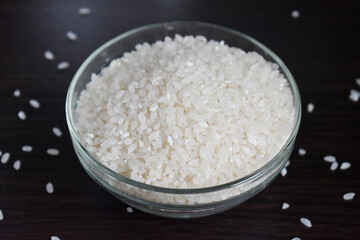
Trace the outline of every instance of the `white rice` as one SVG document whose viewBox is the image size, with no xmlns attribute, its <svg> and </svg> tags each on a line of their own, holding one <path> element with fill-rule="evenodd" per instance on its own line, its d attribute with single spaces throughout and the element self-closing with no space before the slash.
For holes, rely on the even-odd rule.
<svg viewBox="0 0 360 240">
<path fill-rule="evenodd" d="M 44 52 L 44 56 L 46 60 L 51 61 L 55 59 L 55 55 L 49 50 L 48 50 Z"/>
<path fill-rule="evenodd" d="M 351 167 L 351 163 L 349 162 L 343 162 L 342 164 L 341 162 L 340 168 L 341 170 L 345 170 Z"/>
<path fill-rule="evenodd" d="M 22 146 L 22 151 L 25 152 L 32 152 L 33 151 L 33 147 L 29 145 L 26 145 Z"/>
<path fill-rule="evenodd" d="M 57 127 L 53 127 L 52 130 L 53 134 L 58 137 L 61 137 L 62 135 L 62 131 Z"/>
<path fill-rule="evenodd" d="M 116 172 L 139 182 L 158 186 L 174 188 L 198 188 L 218 185 L 243 177 L 259 168 L 269 161 L 281 148 L 290 135 L 294 119 L 293 98 L 288 83 L 283 75 L 279 73 L 277 65 L 266 61 L 258 54 L 254 52 L 246 53 L 240 49 L 227 46 L 224 42 L 208 41 L 202 36 L 177 36 L 173 39 L 166 38 L 151 45 L 147 43 L 137 45 L 135 50 L 112 62 L 97 75 L 93 74 L 90 81 L 80 96 L 78 102 L 76 127 L 87 149 L 96 156 L 103 164 Z"/>
<path fill-rule="evenodd" d="M 50 182 L 49 181 L 46 185 L 46 191 L 50 194 L 52 194 L 54 191 L 54 187 L 52 183 Z"/>
<path fill-rule="evenodd" d="M 308 113 L 312 113 L 314 111 L 315 105 L 312 103 L 308 103 L 307 108 Z"/>
<path fill-rule="evenodd" d="M 301 219 L 300 217 L 300 222 L 307 227 L 310 228 L 312 227 L 312 225 L 311 221 L 307 218 L 302 217 Z"/>
<path fill-rule="evenodd" d="M 339 165 L 337 161 L 336 161 L 332 162 L 332 163 L 330 167 L 330 170 L 333 171 L 334 171 L 338 168 L 338 164 Z"/>
<path fill-rule="evenodd" d="M 357 90 L 352 89 L 350 90 L 349 99 L 354 102 L 358 102 L 360 98 L 360 92 Z"/>
<path fill-rule="evenodd" d="M 324 155 L 324 159 L 323 157 L 324 161 L 331 163 L 335 162 L 336 161 L 336 157 L 332 155 L 326 155 L 325 157 Z"/>
<path fill-rule="evenodd" d="M 358 86 L 360 86 L 360 78 L 357 78 L 355 81 Z"/>
<path fill-rule="evenodd" d="M 5 153 L 1 156 L 1 162 L 2 164 L 6 164 L 10 158 L 10 153 L 7 152 Z"/>
<path fill-rule="evenodd" d="M 4 219 L 4 216 L 2 210 L 0 208 L 0 221 Z"/>
<path fill-rule="evenodd" d="M 58 149 L 52 148 L 50 148 L 46 150 L 47 154 L 54 156 L 58 156 L 60 153 Z"/>
<path fill-rule="evenodd" d="M 302 240 L 298 237 L 295 237 L 290 240 Z"/>
<path fill-rule="evenodd" d="M 299 155 L 302 156 L 306 155 L 306 150 L 302 148 L 301 147 L 298 151 Z"/>
<path fill-rule="evenodd" d="M 32 107 L 36 109 L 40 108 L 40 102 L 39 101 L 34 99 L 30 99 L 29 102 L 29 103 Z"/>
<path fill-rule="evenodd" d="M 292 18 L 295 18 L 293 19 L 299 18 L 300 14 L 301 13 L 297 10 L 293 10 L 291 13 Z"/>
<path fill-rule="evenodd" d="M 76 41 L 78 39 L 77 34 L 72 31 L 67 31 L 66 35 L 69 40 L 72 41 Z"/>
<path fill-rule="evenodd" d="M 2 155 L 2 151 L 0 149 L 0 157 Z"/>
<path fill-rule="evenodd" d="M 284 178 L 287 174 L 287 169 L 285 166 L 281 171 L 281 174 Z"/>
<path fill-rule="evenodd" d="M 13 96 L 18 98 L 19 97 L 21 96 L 21 91 L 18 89 L 17 89 L 13 92 Z"/>
<path fill-rule="evenodd" d="M 69 62 L 65 61 L 61 61 L 63 62 L 58 63 L 57 68 L 59 70 L 64 70 L 68 68 L 69 68 L 70 65 Z"/>
<path fill-rule="evenodd" d="M 128 213 L 133 213 L 133 209 L 131 207 L 127 207 L 127 209 L 126 209 Z"/>
<path fill-rule="evenodd" d="M 349 192 L 343 195 L 343 199 L 347 201 L 350 200 L 351 200 L 355 197 L 355 193 L 353 192 Z"/>
<path fill-rule="evenodd" d="M 13 168 L 18 171 L 20 169 L 21 165 L 21 161 L 20 160 L 16 160 L 13 164 Z"/>
<path fill-rule="evenodd" d="M 285 210 L 289 208 L 291 206 L 287 203 L 285 201 L 282 205 L 282 210 Z"/>
<path fill-rule="evenodd" d="M 18 113 L 18 116 L 20 120 L 26 120 L 27 117 L 24 111 L 20 110 Z"/>
<path fill-rule="evenodd" d="M 60 238 L 56 236 L 51 236 L 51 240 L 60 240 Z"/>
<path fill-rule="evenodd" d="M 84 16 L 86 16 L 90 14 L 91 13 L 91 9 L 87 7 L 80 7 L 78 11 L 79 15 Z"/>
</svg>

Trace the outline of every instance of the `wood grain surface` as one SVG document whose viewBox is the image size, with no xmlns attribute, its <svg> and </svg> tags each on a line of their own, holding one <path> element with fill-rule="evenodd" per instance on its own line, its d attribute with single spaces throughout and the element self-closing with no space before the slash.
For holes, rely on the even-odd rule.
<svg viewBox="0 0 360 240">
<path fill-rule="evenodd" d="M 360 102 L 351 102 L 348 97 L 350 89 L 360 89 L 354 80 L 360 77 L 360 1 L 277 1 L 151 0 L 117 1 L 113 0 L 65 1 L 44 0 L 32 1 L 20 1 L 2 0 L 0 4 L 0 151 L 12 154 L 7 164 L 0 164 L 0 208 L 4 217 L 0 222 L 0 239 L 48 239 L 52 236 L 57 236 L 62 240 L 105 239 L 291 239 L 296 236 L 302 239 L 360 239 Z M 66 126 L 64 104 L 68 86 L 76 70 L 91 52 L 108 40 L 130 29 L 147 24 L 174 20 L 194 20 L 214 23 L 235 29 L 254 37 L 274 51 L 287 65 L 297 81 L 302 98 L 304 114 L 287 176 L 277 178 L 270 186 L 250 200 L 226 212 L 205 218 L 186 220 L 167 219 L 150 215 L 136 210 L 132 214 L 126 211 L 127 206 L 109 194 L 95 183 L 83 170 L 74 152 Z M 330 171 L 330 164 L 323 161 L 323 157 L 329 154 L 336 156 L 339 163 L 347 161 L 352 163 L 351 169 Z M 56 70 L 57 63 L 64 60 L 70 61 L 70 68 L 63 71 Z M 43 56 L 45 50 L 50 50 L 57 56 L 53 62 L 46 61 Z M 78 34 L 78 41 L 70 43 L 65 34 L 70 30 Z M 60 155 L 56 157 L 48 156 L 45 150 L 52 147 L 59 148 Z M 308 217 L 314 226 L 309 229 L 299 222 L 300 217 Z M 77 11 L 84 6 L 92 9 L 90 16 L 80 16 Z M 58 126 L 65 134 L 60 138 L 55 137 L 51 130 L 53 126 Z M 28 102 L 33 98 L 41 102 L 41 109 L 33 109 Z M 342 195 L 347 192 L 356 192 L 355 198 L 350 201 L 343 200 Z M 53 194 L 48 194 L 45 189 L 46 182 L 53 182 L 55 190 Z M 21 146 L 31 144 L 34 149 L 31 153 L 21 152 Z M 305 109 L 309 102 L 315 103 L 315 110 L 310 115 Z M 24 109 L 28 118 L 24 121 L 19 120 L 17 112 Z M 18 172 L 12 167 L 16 159 L 21 160 L 21 168 Z M 308 153 L 304 156 L 298 156 L 297 148 L 304 148 Z M 293 10 L 300 11 L 300 17 L 295 19 L 290 16 Z M 15 98 L 12 93 L 16 88 L 21 90 L 21 97 Z M 290 209 L 281 210 L 282 202 L 289 202 Z"/>
</svg>

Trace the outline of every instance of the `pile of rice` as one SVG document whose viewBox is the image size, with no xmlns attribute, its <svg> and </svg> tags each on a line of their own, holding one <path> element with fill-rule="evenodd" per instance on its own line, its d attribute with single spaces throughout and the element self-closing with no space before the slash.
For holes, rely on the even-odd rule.
<svg viewBox="0 0 360 240">
<path fill-rule="evenodd" d="M 106 166 L 120 174 L 142 183 L 171 188 L 200 188 L 218 185 L 238 179 L 256 170 L 268 162 L 282 147 L 292 131 L 294 116 L 293 97 L 287 81 L 278 70 L 278 65 L 265 61 L 263 57 L 255 52 L 246 53 L 242 49 L 227 46 L 224 42 L 209 41 L 203 36 L 183 36 L 176 35 L 174 39 L 166 38 L 153 44 L 144 43 L 136 46 L 135 50 L 112 62 L 97 75 L 92 73 L 91 80 L 81 94 L 78 100 L 76 128 L 87 149 L 96 156 Z"/>
</svg>

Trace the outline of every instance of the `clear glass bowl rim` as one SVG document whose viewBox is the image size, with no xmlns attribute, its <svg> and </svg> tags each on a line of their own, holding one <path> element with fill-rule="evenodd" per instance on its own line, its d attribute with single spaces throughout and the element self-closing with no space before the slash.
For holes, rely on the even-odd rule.
<svg viewBox="0 0 360 240">
<path fill-rule="evenodd" d="M 261 175 L 274 166 L 277 162 L 282 160 L 281 156 L 286 153 L 286 151 L 293 140 L 295 140 L 301 121 L 301 100 L 299 91 L 296 83 L 290 71 L 279 57 L 262 43 L 247 35 L 236 30 L 210 23 L 195 21 L 175 21 L 173 22 L 165 22 L 152 24 L 143 26 L 133 29 L 121 34 L 105 43 L 95 50 L 82 64 L 74 76 L 69 86 L 66 98 L 65 109 L 67 123 L 72 140 L 77 142 L 82 148 L 82 149 L 91 160 L 95 166 L 118 181 L 143 189 L 157 192 L 175 194 L 195 194 L 215 192 L 226 189 L 232 188 L 245 183 Z M 205 27 L 221 29 L 237 36 L 243 38 L 252 43 L 272 57 L 283 71 L 288 81 L 293 95 L 294 109 L 295 109 L 293 130 L 284 145 L 272 159 L 260 168 L 253 172 L 241 178 L 224 184 L 203 188 L 195 188 L 181 189 L 160 187 L 139 182 L 118 174 L 101 163 L 92 153 L 88 152 L 84 144 L 83 144 L 75 126 L 75 115 L 73 111 L 72 106 L 77 104 L 72 102 L 76 84 L 78 80 L 88 64 L 98 55 L 111 45 L 133 34 L 136 34 L 142 31 L 154 28 L 154 29 L 166 26 L 178 25 L 181 24 L 195 24 Z"/>
</svg>

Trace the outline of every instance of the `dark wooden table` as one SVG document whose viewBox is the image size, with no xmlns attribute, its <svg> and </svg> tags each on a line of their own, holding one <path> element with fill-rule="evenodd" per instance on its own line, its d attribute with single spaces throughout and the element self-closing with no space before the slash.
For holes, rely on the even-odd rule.
<svg viewBox="0 0 360 240">
<path fill-rule="evenodd" d="M 52 236 L 57 236 L 62 240 L 73 239 L 291 239 L 296 236 L 302 239 L 360 239 L 360 110 L 360 102 L 351 102 L 348 97 L 350 89 L 359 89 L 354 80 L 360 77 L 360 1 L 210 1 L 206 0 L 120 1 L 111 0 L 69 1 L 16 1 L 6 0 L 0 2 L 0 150 L 11 154 L 9 162 L 0 166 L 0 208 L 4 217 L 0 222 L 0 239 L 48 239 Z M 173 220 L 150 215 L 136 210 L 132 214 L 126 211 L 127 206 L 109 194 L 95 183 L 83 170 L 73 150 L 65 120 L 64 102 L 68 86 L 76 70 L 89 54 L 104 42 L 132 28 L 152 23 L 174 20 L 196 20 L 214 23 L 236 29 L 258 39 L 281 57 L 293 73 L 301 92 L 304 112 L 300 129 L 287 176 L 278 178 L 266 189 L 250 200 L 226 212 L 205 218 L 189 220 Z M 347 161 L 352 163 L 351 169 L 330 171 L 330 164 L 323 161 L 323 157 L 329 154 L 336 156 L 339 163 Z M 56 64 L 63 59 L 70 62 L 70 68 L 64 71 L 57 71 Z M 70 29 L 78 34 L 78 42 L 72 42 L 66 39 L 65 34 Z M 54 52 L 56 59 L 51 62 L 44 60 L 43 53 L 48 49 Z M 57 157 L 48 156 L 45 150 L 51 147 L 59 148 L 61 154 Z M 92 11 L 88 17 L 79 16 L 78 9 L 83 6 L 90 7 Z M 312 221 L 313 227 L 307 228 L 299 222 L 299 217 L 307 217 Z M 57 125 L 64 133 L 62 138 L 55 137 L 50 129 Z M 41 109 L 33 109 L 28 102 L 32 98 L 40 100 Z M 55 189 L 54 194 L 48 194 L 45 189 L 46 182 L 53 182 Z M 343 200 L 342 195 L 347 192 L 358 193 L 352 201 Z M 17 115 L 19 109 L 27 112 L 27 119 L 21 122 Z M 21 152 L 21 146 L 31 144 L 34 149 L 31 153 Z M 315 111 L 310 114 L 305 110 L 308 102 L 315 103 Z M 13 164 L 18 158 L 22 163 L 20 171 L 14 170 Z M 298 156 L 297 148 L 307 149 L 307 156 Z M 295 19 L 290 16 L 293 10 L 300 11 L 300 17 Z M 12 93 L 16 88 L 21 90 L 21 97 L 15 98 Z M 280 209 L 284 201 L 291 205 L 287 210 Z"/>
</svg>

